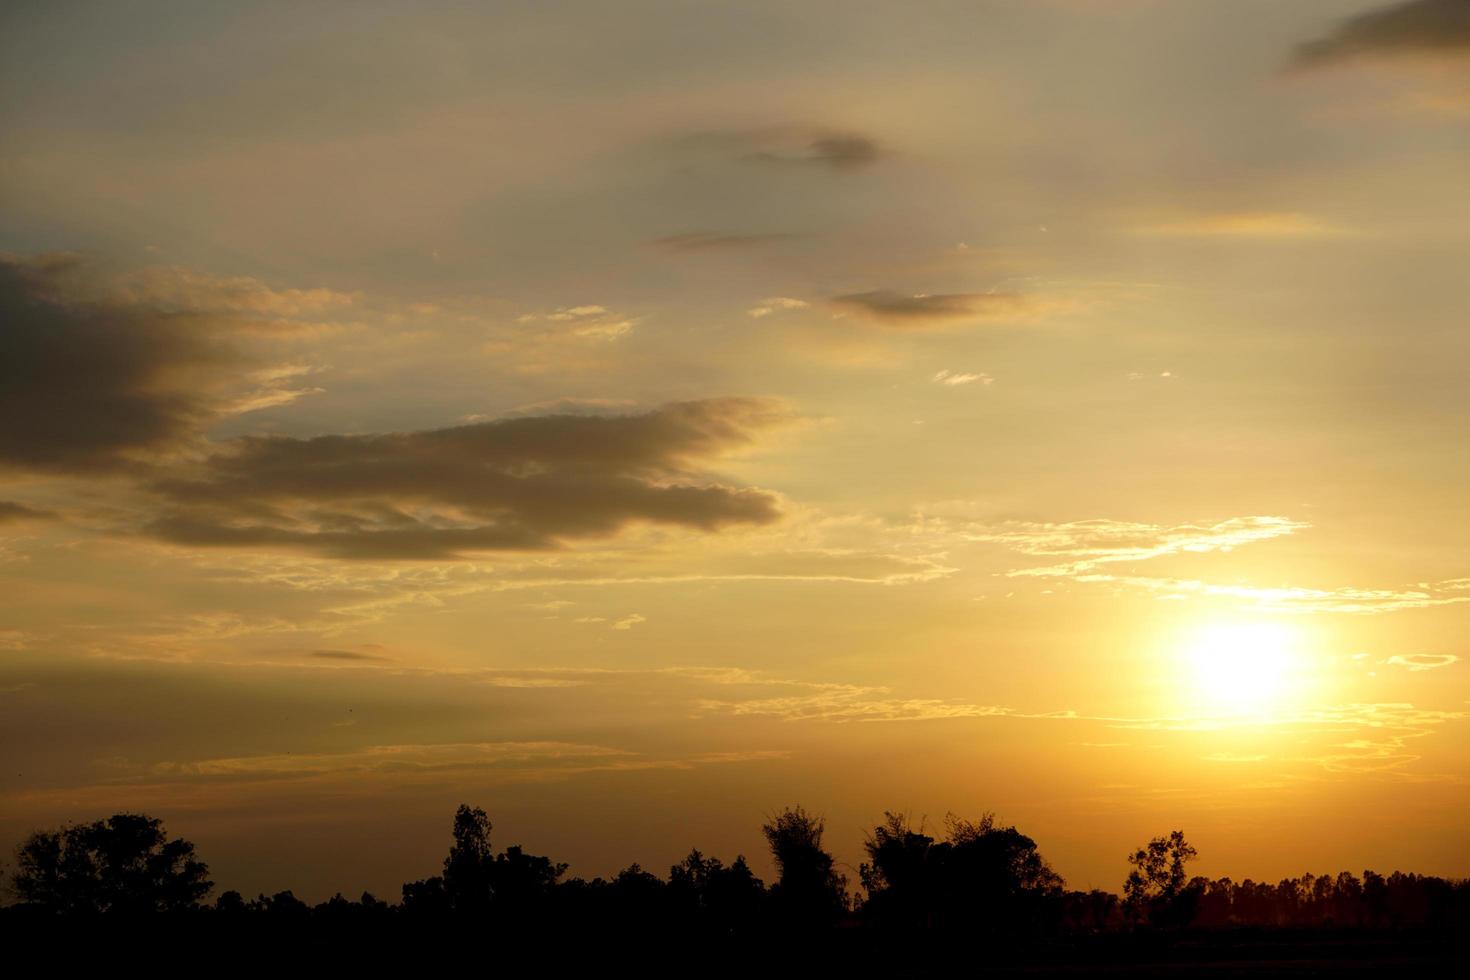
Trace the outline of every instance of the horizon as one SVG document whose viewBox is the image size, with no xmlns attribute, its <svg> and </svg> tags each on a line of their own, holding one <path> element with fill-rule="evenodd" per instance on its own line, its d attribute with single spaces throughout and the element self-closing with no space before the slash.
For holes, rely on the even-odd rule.
<svg viewBox="0 0 1470 980">
<path fill-rule="evenodd" d="M 773 879 L 760 824 L 792 804 L 823 816 L 838 865 L 857 868 L 864 837 L 890 809 L 929 823 L 990 813 L 1029 836 L 1069 888 L 1120 891 L 1135 847 L 1178 828 L 1200 852 L 1193 873 L 1263 881 L 1348 870 L 1470 878 L 1470 452 L 1470 341 L 1465 270 L 1470 259 L 1470 0 L 1049 0 L 922 4 L 598 2 L 297 5 L 154 2 L 7 4 L 0 32 L 0 687 L 0 863 L 32 831 L 141 811 L 196 844 L 222 891 L 396 896 L 398 885 L 436 872 L 458 803 L 488 810 L 496 848 L 519 843 L 591 879 L 637 862 L 659 873 L 695 848 Z"/>
</svg>

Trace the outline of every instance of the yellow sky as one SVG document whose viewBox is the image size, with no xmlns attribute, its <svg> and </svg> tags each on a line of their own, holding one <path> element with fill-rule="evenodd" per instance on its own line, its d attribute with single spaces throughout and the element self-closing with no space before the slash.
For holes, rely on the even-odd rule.
<svg viewBox="0 0 1470 980">
<path fill-rule="evenodd" d="M 12 4 L 0 24 L 0 738 L 0 846 L 36 827 L 141 808 L 196 842 L 222 888 L 387 894 L 436 868 L 455 803 L 486 806 L 501 844 L 523 842 L 590 874 L 670 864 L 690 848 L 761 858 L 761 819 L 789 802 L 825 814 L 838 859 L 856 865 L 863 831 L 893 808 L 931 819 L 990 810 L 1029 833 L 1073 887 L 1120 887 L 1131 846 L 1177 827 L 1200 849 L 1202 873 L 1265 877 L 1368 867 L 1469 875 L 1470 561 L 1466 269 L 1470 255 L 1470 5 L 1461 0 L 1053 0 L 876 4 Z"/>
</svg>

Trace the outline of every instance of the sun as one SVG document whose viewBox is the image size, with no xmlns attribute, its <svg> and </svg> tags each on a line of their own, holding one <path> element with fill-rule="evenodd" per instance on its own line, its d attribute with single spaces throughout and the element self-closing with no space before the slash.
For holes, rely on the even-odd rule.
<svg viewBox="0 0 1470 980">
<path fill-rule="evenodd" d="M 1275 705 L 1286 695 L 1297 666 L 1298 638 L 1294 630 L 1282 622 L 1232 622 L 1211 624 L 1199 629 L 1188 642 L 1186 652 L 1195 691 L 1200 700 L 1215 708 L 1237 712 L 1259 712 Z"/>
</svg>

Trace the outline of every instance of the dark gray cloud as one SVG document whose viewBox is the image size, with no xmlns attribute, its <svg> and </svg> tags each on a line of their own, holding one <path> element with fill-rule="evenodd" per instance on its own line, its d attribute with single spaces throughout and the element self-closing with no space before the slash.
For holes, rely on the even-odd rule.
<svg viewBox="0 0 1470 980">
<path fill-rule="evenodd" d="M 1345 21 L 1325 37 L 1300 45 L 1293 54 L 1292 65 L 1298 68 L 1313 68 L 1371 54 L 1415 53 L 1459 51 L 1470 53 L 1470 0 L 1413 0 L 1409 2 L 1368 11 Z"/>
<path fill-rule="evenodd" d="M 290 379 L 304 372 L 301 367 L 266 364 L 266 346 L 323 326 L 322 315 L 350 304 L 354 297 L 323 289 L 279 291 L 247 277 L 218 278 L 175 267 L 148 267 L 124 275 L 104 274 L 93 264 L 69 254 L 22 257 L 0 254 L 0 468 L 76 474 L 131 470 L 164 461 L 184 448 L 198 446 L 203 430 L 223 417 L 288 402 L 319 389 L 291 389 Z"/>
<path fill-rule="evenodd" d="M 611 535 L 630 523 L 649 522 L 713 530 L 733 524 L 768 524 L 780 516 L 774 495 L 758 489 L 723 486 L 700 473 L 701 466 L 719 454 L 749 444 L 759 432 L 787 417 L 781 406 L 765 400 L 725 398 L 671 404 L 643 414 L 610 416 L 554 415 L 509 418 L 437 430 L 373 435 L 325 436 L 309 439 L 254 437 L 234 441 L 190 471 L 151 483 L 169 509 L 146 529 L 156 537 L 187 545 L 295 548 L 348 559 L 429 559 L 453 557 L 467 552 L 553 548 L 568 540 Z"/>
<path fill-rule="evenodd" d="M 838 296 L 831 301 L 839 308 L 852 311 L 890 326 L 905 328 L 919 328 L 941 326 L 970 320 L 999 318 L 1027 313 L 1033 304 L 1025 297 L 1012 293 L 916 294 L 887 290 L 875 290 L 868 292 Z"/>
<path fill-rule="evenodd" d="M 799 149 L 764 150 L 748 154 L 747 158 L 759 162 L 786 164 L 822 165 L 837 171 L 854 171 L 875 163 L 881 155 L 881 150 L 875 141 L 865 136 L 849 133 L 817 135 Z"/>
<path fill-rule="evenodd" d="M 877 140 L 862 133 L 803 123 L 793 123 L 746 129 L 704 131 L 687 134 L 680 142 L 686 150 L 712 151 L 722 156 L 758 163 L 796 167 L 819 167 L 841 172 L 848 172 L 864 168 L 875 163 L 884 156 L 884 150 Z"/>
<path fill-rule="evenodd" d="M 807 159 L 825 164 L 839 170 L 860 168 L 876 161 L 880 154 L 878 145 L 869 138 L 858 135 L 847 134 L 818 138 L 811 143 Z"/>
<path fill-rule="evenodd" d="M 230 355 L 201 330 L 195 318 L 95 300 L 68 298 L 69 281 L 80 264 L 70 256 L 25 260 L 0 256 L 0 465 L 48 471 L 82 472 L 121 467 L 143 454 L 175 448 L 210 416 L 210 396 L 192 385 L 190 371 L 206 365 L 220 366 Z"/>
<path fill-rule="evenodd" d="M 54 516 L 51 512 L 34 508 L 12 501 L 0 500 L 0 524 L 31 520 L 41 520 L 48 519 Z"/>
<path fill-rule="evenodd" d="M 784 233 L 734 234 L 703 232 L 692 232 L 655 239 L 650 244 L 665 251 L 678 253 L 741 249 L 773 244 L 791 240 L 797 236 Z"/>
<path fill-rule="evenodd" d="M 334 649 L 318 649 L 310 651 L 309 656 L 320 659 L 348 661 L 387 662 L 390 658 L 374 655 L 351 651 Z"/>
</svg>

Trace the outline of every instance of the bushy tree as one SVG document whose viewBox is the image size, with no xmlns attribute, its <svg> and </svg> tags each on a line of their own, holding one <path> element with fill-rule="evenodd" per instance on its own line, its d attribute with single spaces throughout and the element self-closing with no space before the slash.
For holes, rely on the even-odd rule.
<svg viewBox="0 0 1470 980">
<path fill-rule="evenodd" d="M 867 896 L 865 911 L 870 919 L 887 926 L 924 927 L 934 923 L 941 886 L 943 854 L 936 846 L 934 838 L 911 826 L 905 815 L 886 811 L 883 823 L 879 824 L 864 842 L 869 861 L 860 865 L 859 877 Z"/>
<path fill-rule="evenodd" d="M 798 806 L 783 810 L 763 826 L 763 832 L 770 847 L 779 875 L 771 893 L 782 919 L 792 927 L 805 928 L 833 924 L 847 909 L 847 878 L 836 870 L 833 856 L 822 848 L 824 822 Z"/>
<path fill-rule="evenodd" d="M 213 886 L 207 866 L 196 858 L 194 844 L 182 839 L 168 839 L 161 820 L 138 814 L 121 813 L 93 823 L 66 826 L 56 831 L 35 831 L 18 849 L 12 887 L 22 902 L 66 913 L 133 913 L 175 911 L 194 908 Z"/>
<path fill-rule="evenodd" d="M 973 822 L 949 815 L 946 820 L 947 839 L 940 841 L 911 826 L 906 816 L 886 812 L 884 823 L 878 826 L 865 842 L 869 858 L 860 871 L 869 898 L 865 909 L 873 921 L 886 926 L 947 928 L 1019 938 L 1050 928 L 1061 915 L 1062 880 L 1041 857 L 1033 840 L 1012 827 L 999 827 L 990 813 Z"/>
<path fill-rule="evenodd" d="M 512 845 L 495 858 L 490 870 L 492 895 L 501 914 L 525 915 L 548 900 L 568 866 L 543 856 L 526 853 L 519 845 Z"/>
</svg>

